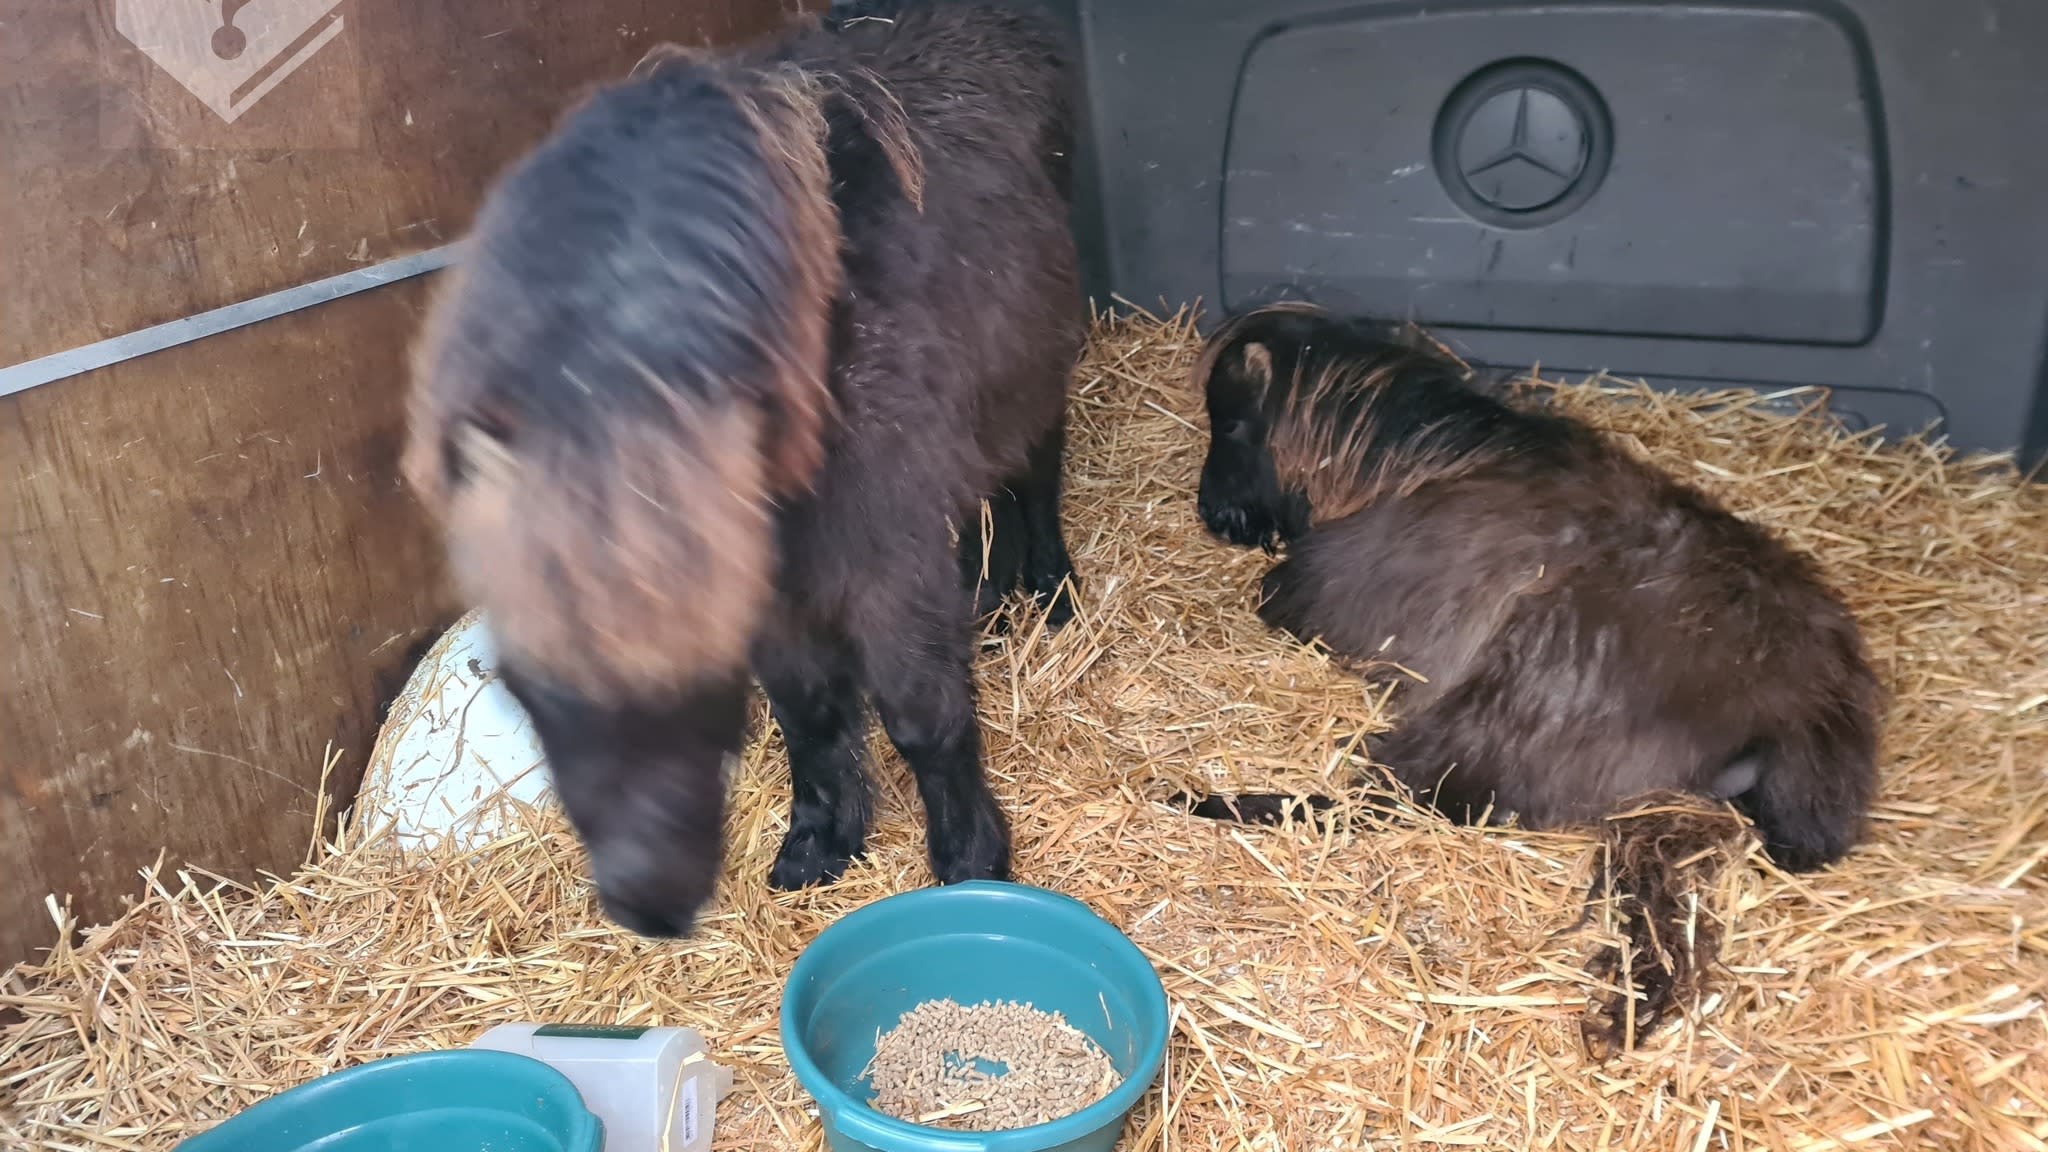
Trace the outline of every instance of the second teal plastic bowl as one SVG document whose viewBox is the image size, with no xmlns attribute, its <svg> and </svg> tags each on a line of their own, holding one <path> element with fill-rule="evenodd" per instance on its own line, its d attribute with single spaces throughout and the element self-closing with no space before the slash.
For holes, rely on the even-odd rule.
<svg viewBox="0 0 2048 1152">
<path fill-rule="evenodd" d="M 603 1152 L 604 1136 L 601 1121 L 586 1109 L 580 1093 L 564 1075 L 539 1060 L 504 1052 L 459 1049 L 385 1058 L 323 1076 L 266 1099 L 176 1147 L 176 1152 L 537 1152 Z"/>
<path fill-rule="evenodd" d="M 897 894 L 856 910 L 821 932 L 796 962 L 786 986 L 779 1025 L 785 1053 L 799 1081 L 817 1103 L 832 1152 L 1111 1152 L 1129 1115 L 1158 1074 L 1168 1036 L 1167 1000 L 1156 970 L 1132 942 L 1078 901 L 1043 889 L 1008 883 L 976 881 Z M 1043 1011 L 1058 1012 L 1102 1047 L 1125 1079 L 1110 1095 L 1083 1110 L 1049 1123 L 998 1132 L 966 1132 L 908 1123 L 870 1108 L 872 1089 L 856 1080 L 873 1054 L 876 1036 L 895 1027 L 902 1014 L 924 1001 L 948 997 L 967 1006 L 986 1000 L 1019 1000 Z"/>
</svg>

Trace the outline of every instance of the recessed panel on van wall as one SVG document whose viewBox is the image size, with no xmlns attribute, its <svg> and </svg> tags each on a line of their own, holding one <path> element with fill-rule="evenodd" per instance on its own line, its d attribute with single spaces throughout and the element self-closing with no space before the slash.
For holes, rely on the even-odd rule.
<svg viewBox="0 0 2048 1152">
<path fill-rule="evenodd" d="M 1873 334 L 1880 314 L 1884 177 L 1879 116 L 1857 39 L 1830 16 L 1773 9 L 1687 11 L 1663 4 L 1603 7 L 1405 11 L 1307 20 L 1258 37 L 1245 55 L 1232 110 L 1223 178 L 1221 257 L 1225 301 L 1234 309 L 1283 293 L 1306 292 L 1329 304 L 1438 324 L 1659 336 L 1857 344 Z"/>
</svg>

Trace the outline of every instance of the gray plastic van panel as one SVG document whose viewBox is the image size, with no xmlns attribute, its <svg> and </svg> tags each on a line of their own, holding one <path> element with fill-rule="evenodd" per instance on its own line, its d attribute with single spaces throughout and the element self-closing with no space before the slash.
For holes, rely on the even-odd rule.
<svg viewBox="0 0 2048 1152">
<path fill-rule="evenodd" d="M 1150 307 L 1204 302 L 1208 315 L 1284 296 L 1421 322 L 1477 363 L 1570 376 L 1604 370 L 1667 387 L 1831 388 L 1833 409 L 1850 422 L 1914 431 L 1933 423 L 1963 450 L 2019 450 L 2024 465 L 2048 456 L 2048 7 L 2038 0 L 1853 0 L 1806 3 L 1330 3 L 1319 0 L 1047 0 L 1074 24 L 1084 45 L 1086 118 L 1075 221 L 1093 294 Z M 1531 169 L 1487 182 L 1438 172 L 1444 110 L 1480 71 L 1523 64 L 1583 82 L 1607 120 L 1610 152 L 1589 196 L 1533 213 L 1494 215 L 1474 195 L 1524 207 L 1545 195 Z M 1539 75 L 1524 120 L 1542 150 L 1557 107 Z M 1467 126 L 1452 163 L 1484 168 Z M 1478 110 L 1469 123 L 1500 132 L 1502 106 Z"/>
<path fill-rule="evenodd" d="M 1858 44 L 1835 20 L 1803 12 L 1723 10 L 1676 17 L 1669 6 L 1642 5 L 1586 11 L 1431 11 L 1320 20 L 1260 36 L 1244 59 L 1224 163 L 1221 242 L 1222 300 L 1233 310 L 1290 288 L 1357 312 L 1413 315 L 1431 324 L 1612 334 L 1858 344 L 1871 336 L 1881 313 L 1882 167 L 1876 148 L 1877 117 Z M 1432 162 L 1435 110 L 1414 96 L 1442 92 L 1444 76 L 1462 77 L 1516 57 L 1554 63 L 1595 81 L 1609 119 L 1613 160 L 1586 202 L 1547 227 L 1490 227 L 1455 203 Z M 1550 137 L 1563 148 L 1550 166 L 1528 133 L 1527 102 L 1539 88 L 1506 93 L 1499 120 L 1463 160 L 1495 176 L 1520 169 L 1535 182 L 1567 169 L 1577 136 L 1567 118 Z M 1346 114 L 1303 116 L 1302 109 L 1328 106 Z M 1775 83 L 1787 73 L 1803 77 L 1796 89 Z M 1526 131 L 1519 151 L 1513 134 L 1516 119 Z"/>
</svg>

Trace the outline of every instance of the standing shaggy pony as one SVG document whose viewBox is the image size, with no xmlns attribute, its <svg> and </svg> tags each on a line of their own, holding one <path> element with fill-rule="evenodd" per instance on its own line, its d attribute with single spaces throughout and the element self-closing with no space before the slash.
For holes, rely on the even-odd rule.
<svg viewBox="0 0 2048 1152">
<path fill-rule="evenodd" d="M 726 767 L 744 743 L 750 677 L 762 683 L 789 750 L 794 803 L 771 883 L 788 889 L 834 878 L 862 851 L 872 811 L 864 755 L 868 699 L 915 776 L 927 815 L 930 864 L 940 882 L 1008 875 L 1008 825 L 984 779 L 970 663 L 976 585 L 986 609 L 1019 585 L 1064 620 L 1072 570 L 1058 525 L 1066 389 L 1086 331 L 1068 219 L 1069 65 L 1065 42 L 1043 18 L 976 2 L 864 6 L 765 50 L 722 57 L 674 48 L 652 53 L 626 82 L 596 94 L 492 191 L 420 352 L 406 470 L 444 526 L 454 576 L 491 622 L 508 686 L 533 719 L 562 801 L 586 848 L 607 915 L 641 935 L 687 935 L 721 872 Z"/>
</svg>

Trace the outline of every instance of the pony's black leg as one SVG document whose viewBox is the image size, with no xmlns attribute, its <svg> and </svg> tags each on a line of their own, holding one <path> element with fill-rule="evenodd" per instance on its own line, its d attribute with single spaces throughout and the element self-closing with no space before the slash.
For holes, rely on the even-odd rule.
<svg viewBox="0 0 2048 1152">
<path fill-rule="evenodd" d="M 756 647 L 755 668 L 787 747 L 790 763 L 792 794 L 789 826 L 769 879 L 772 888 L 791 890 L 836 879 L 863 849 L 873 806 L 865 768 L 867 719 L 854 655 L 842 637 L 790 628 L 764 638 Z"/>
<path fill-rule="evenodd" d="M 895 588 L 873 590 L 886 598 L 864 619 L 857 637 L 865 678 L 888 736 L 913 772 L 926 811 L 929 858 L 935 877 L 944 884 L 979 878 L 1006 879 L 1009 873 L 1010 847 L 1008 825 L 983 775 L 974 686 L 970 666 L 969 619 L 965 593 L 952 580 L 928 578 Z"/>
<path fill-rule="evenodd" d="M 1048 627 L 1056 629 L 1072 618 L 1078 582 L 1063 536 L 1060 519 L 1066 424 L 1064 415 L 1030 451 L 1027 470 L 1015 488 L 1022 514 L 1025 546 L 1022 582 L 1026 592 L 1046 608 Z"/>
<path fill-rule="evenodd" d="M 1256 611 L 1262 622 L 1272 629 L 1286 634 L 1303 643 L 1312 641 L 1315 633 L 1309 622 L 1309 609 L 1313 602 L 1313 589 L 1308 587 L 1307 570 L 1298 557 L 1291 557 L 1282 560 L 1267 572 L 1261 580 L 1260 597 Z"/>
<path fill-rule="evenodd" d="M 968 508 L 961 523 L 959 564 L 962 583 L 974 598 L 974 615 L 979 620 L 996 612 L 1005 596 L 1019 584 L 1026 560 L 1026 518 L 1016 491 L 1004 486 L 986 497 L 986 513 L 979 503 Z"/>
</svg>

